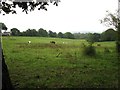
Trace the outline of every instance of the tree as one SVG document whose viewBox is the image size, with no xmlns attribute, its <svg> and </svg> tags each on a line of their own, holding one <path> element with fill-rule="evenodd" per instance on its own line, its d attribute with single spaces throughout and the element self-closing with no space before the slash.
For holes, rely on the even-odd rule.
<svg viewBox="0 0 120 90">
<path fill-rule="evenodd" d="M 27 31 L 26 29 L 25 35 L 28 36 L 37 36 L 38 34 L 38 32 L 34 29 L 28 29 Z"/>
<path fill-rule="evenodd" d="M 70 32 L 67 32 L 64 34 L 65 38 L 72 39 L 74 39 L 74 35 Z"/>
<path fill-rule="evenodd" d="M 120 23 L 120 20 L 118 15 L 118 11 L 114 12 L 116 13 L 110 13 L 109 11 L 105 11 L 107 12 L 107 14 L 104 19 L 101 20 L 101 23 L 105 23 L 103 24 L 108 27 L 113 26 L 114 26 L 115 29 L 119 28 L 118 27 L 118 23 Z"/>
<path fill-rule="evenodd" d="M 86 39 L 88 37 L 88 33 L 74 33 L 74 37 L 77 39 Z"/>
<path fill-rule="evenodd" d="M 100 38 L 100 34 L 98 33 L 93 33 L 94 37 L 94 41 L 97 42 L 101 41 Z"/>
<path fill-rule="evenodd" d="M 53 37 L 57 37 L 57 33 L 55 32 L 53 32 Z"/>
<path fill-rule="evenodd" d="M 38 36 L 43 37 L 47 37 L 48 35 L 47 31 L 42 28 L 41 27 L 38 31 Z"/>
<path fill-rule="evenodd" d="M 42 9 L 47 11 L 47 10 L 46 6 L 50 4 L 48 3 L 54 3 L 52 4 L 58 6 L 58 2 L 59 4 L 60 0 L 49 0 L 51 1 L 47 0 L 35 0 L 37 1 L 33 0 L 13 0 L 15 1 L 9 0 L 11 3 L 9 3 L 4 0 L 0 0 L 0 14 L 2 10 L 4 12 L 6 13 L 4 14 L 10 14 L 8 13 L 16 14 L 17 13 L 15 9 L 16 7 L 17 6 L 23 10 L 24 13 L 25 11 L 27 15 L 29 10 L 30 12 L 35 10 L 36 7 L 39 11 L 40 10 Z"/>
<path fill-rule="evenodd" d="M 12 28 L 11 31 L 11 35 L 15 36 L 19 36 L 20 35 L 20 31 L 16 28 Z"/>
<path fill-rule="evenodd" d="M 120 16 L 119 18 L 118 14 L 120 11 L 118 11 L 113 14 L 107 11 L 107 13 L 106 17 L 102 20 L 101 19 L 101 23 L 103 23 L 108 26 L 113 26 L 115 29 L 117 33 L 117 40 L 116 44 L 118 55 L 119 57 L 120 55 Z M 120 2 L 120 1 L 119 0 L 119 2 Z"/>
<path fill-rule="evenodd" d="M 64 38 L 64 34 L 61 32 L 59 32 L 58 35 L 59 38 Z"/>
<path fill-rule="evenodd" d="M 96 50 L 94 45 L 93 47 L 94 42 L 95 42 L 100 39 L 95 39 L 99 37 L 97 36 L 100 34 L 94 33 L 88 33 L 85 35 L 87 35 L 86 39 L 88 43 L 88 45 L 84 45 L 82 49 L 84 49 L 82 51 L 84 55 L 91 56 L 95 56 L 96 54 Z"/>
<path fill-rule="evenodd" d="M 95 36 L 91 33 L 88 33 L 88 35 L 86 39 L 89 44 L 91 45 L 95 42 L 94 37 Z"/>
<path fill-rule="evenodd" d="M 101 34 L 101 41 L 115 41 L 116 39 L 116 35 L 117 35 L 116 31 L 111 28 L 107 30 Z"/>
<path fill-rule="evenodd" d="M 52 32 L 50 29 L 49 31 L 48 34 L 49 32 L 49 37 L 57 37 L 57 33 L 56 32 Z"/>
<path fill-rule="evenodd" d="M 7 30 L 8 29 L 5 24 L 0 22 L 0 29 L 5 30 Z"/>
</svg>

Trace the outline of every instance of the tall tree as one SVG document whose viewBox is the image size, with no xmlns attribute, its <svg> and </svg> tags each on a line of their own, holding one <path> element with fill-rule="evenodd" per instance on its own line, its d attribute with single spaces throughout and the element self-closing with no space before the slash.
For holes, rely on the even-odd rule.
<svg viewBox="0 0 120 90">
<path fill-rule="evenodd" d="M 101 34 L 101 41 L 115 41 L 117 37 L 116 35 L 117 35 L 116 31 L 111 28 L 107 30 Z"/>
<path fill-rule="evenodd" d="M 89 41 L 89 45 L 90 43 L 91 45 L 95 42 L 94 37 L 95 36 L 91 33 L 88 33 L 88 35 L 86 39 L 88 43 Z"/>
<path fill-rule="evenodd" d="M 98 33 L 93 33 L 95 43 L 96 42 L 102 41 L 100 39 L 100 34 Z"/>
<path fill-rule="evenodd" d="M 30 29 L 26 30 L 25 34 L 26 32 L 26 36 L 37 36 L 38 34 L 38 32 L 34 29 Z"/>
<path fill-rule="evenodd" d="M 38 31 L 38 36 L 43 37 L 47 37 L 48 36 L 48 32 L 42 28 L 41 27 Z"/>
<path fill-rule="evenodd" d="M 111 13 L 107 11 L 107 13 L 106 17 L 102 20 L 101 19 L 101 23 L 103 23 L 108 26 L 114 26 L 114 27 L 117 32 L 117 42 L 116 43 L 118 55 L 120 56 L 120 18 L 118 13 L 120 12 L 119 10 L 114 13 Z M 120 1 L 119 0 L 119 2 L 120 2 Z"/>
<path fill-rule="evenodd" d="M 49 37 L 57 37 L 57 33 L 50 30 L 49 29 L 48 35 L 49 33 Z"/>
<path fill-rule="evenodd" d="M 0 13 L 2 11 L 6 13 L 6 14 L 13 13 L 11 14 L 16 14 L 17 13 L 15 9 L 16 7 L 17 6 L 23 10 L 24 13 L 25 11 L 27 15 L 29 11 L 30 11 L 30 12 L 35 10 L 36 7 L 39 11 L 40 10 L 43 9 L 47 11 L 46 5 L 47 7 L 49 4 L 50 3 L 54 3 L 52 4 L 58 6 L 58 2 L 59 4 L 60 0 L 35 0 L 37 1 L 33 0 L 13 0 L 15 1 L 9 0 L 11 3 L 9 3 L 4 0 L 0 0 Z"/>
<path fill-rule="evenodd" d="M 5 30 L 7 30 L 8 29 L 5 24 L 0 22 L 0 29 Z"/>
<path fill-rule="evenodd" d="M 20 35 L 20 31 L 16 28 L 12 28 L 11 31 L 11 35 L 15 36 L 19 36 Z"/>
<path fill-rule="evenodd" d="M 70 32 L 67 32 L 63 35 L 65 35 L 65 38 L 72 39 L 74 39 L 74 35 Z"/>
<path fill-rule="evenodd" d="M 64 38 L 64 34 L 61 32 L 59 32 L 58 35 L 59 38 Z"/>
</svg>

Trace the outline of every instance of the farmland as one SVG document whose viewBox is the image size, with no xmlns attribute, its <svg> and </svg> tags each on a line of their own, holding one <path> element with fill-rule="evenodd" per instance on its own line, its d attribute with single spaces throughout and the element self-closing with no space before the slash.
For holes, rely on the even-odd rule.
<svg viewBox="0 0 120 90">
<path fill-rule="evenodd" d="M 85 87 L 92 88 L 90 87 L 99 88 L 111 88 L 118 87 L 118 63 L 115 45 L 115 42 L 97 42 L 93 44 L 95 46 L 97 54 L 93 57 L 83 55 L 82 52 L 83 47 L 82 46 L 83 43 L 87 45 L 88 44 L 85 40 L 79 39 L 69 39 L 53 38 L 33 37 L 13 37 L 9 36 L 11 37 L 3 37 L 3 49 L 5 57 L 6 63 L 8 66 L 10 77 L 15 88 L 77 88 L 87 88 Z M 108 48 L 110 52 L 105 53 L 104 48 Z M 55 44 L 49 43 L 51 42 L 49 41 L 54 41 L 57 43 Z M 32 41 L 29 44 L 28 41 Z M 101 44 L 98 47 L 97 44 Z"/>
</svg>

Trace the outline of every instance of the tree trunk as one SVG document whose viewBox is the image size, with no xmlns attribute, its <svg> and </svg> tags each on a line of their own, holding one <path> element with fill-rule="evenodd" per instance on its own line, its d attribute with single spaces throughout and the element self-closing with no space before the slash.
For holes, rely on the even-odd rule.
<svg viewBox="0 0 120 90">
<path fill-rule="evenodd" d="M 117 49 L 118 55 L 120 58 L 120 23 L 118 23 L 117 34 Z"/>
<path fill-rule="evenodd" d="M 117 48 L 118 60 L 118 80 L 120 80 L 120 65 L 119 67 L 120 61 L 120 23 L 118 23 L 117 34 L 117 44 L 116 42 Z M 120 88 L 120 85 L 118 85 L 118 88 Z"/>
</svg>

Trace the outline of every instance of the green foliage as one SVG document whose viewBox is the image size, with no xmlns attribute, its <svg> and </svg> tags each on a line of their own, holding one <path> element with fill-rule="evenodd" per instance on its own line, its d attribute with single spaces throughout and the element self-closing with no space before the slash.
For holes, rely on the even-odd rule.
<svg viewBox="0 0 120 90">
<path fill-rule="evenodd" d="M 120 57 L 120 23 L 118 23 L 117 34 L 117 38 L 116 47 L 118 48 L 116 48 L 118 53 L 119 59 Z"/>
<path fill-rule="evenodd" d="M 50 29 L 48 33 L 49 37 L 57 37 L 57 33 L 56 32 L 52 32 Z"/>
<path fill-rule="evenodd" d="M 43 0 L 39 1 L 39 0 L 37 2 L 33 0 L 24 0 L 26 1 L 20 0 L 13 0 L 15 1 L 9 0 L 10 3 L 9 3 L 5 0 L 0 0 L 0 14 L 1 12 L 2 11 L 7 14 L 12 13 L 12 14 L 16 14 L 17 12 L 15 8 L 16 8 L 17 5 L 19 9 L 20 7 L 22 11 L 22 12 L 26 12 L 27 15 L 28 13 L 29 12 L 34 11 L 36 7 L 37 10 L 41 10 L 42 9 L 47 11 L 46 5 L 47 7 L 49 4 L 50 3 L 54 3 L 52 4 L 58 6 L 58 2 L 59 4 L 60 0 L 51 0 L 50 2 L 47 0 L 43 1 L 45 0 L 41 1 Z M 3 15 L 5 15 L 4 13 Z"/>
<path fill-rule="evenodd" d="M 97 42 L 102 41 L 100 39 L 100 35 L 102 34 L 97 33 L 93 33 L 93 38 L 95 42 Z"/>
<path fill-rule="evenodd" d="M 32 36 L 45 37 L 51 37 L 58 38 L 56 37 L 63 38 L 74 39 L 74 35 L 72 33 L 68 32 L 67 31 L 64 35 L 62 32 L 59 32 L 57 35 L 57 33 L 50 30 L 47 32 L 45 29 L 41 28 L 37 31 L 36 29 L 29 29 L 25 31 L 21 32 L 16 28 L 12 28 L 11 30 L 12 34 L 10 35 L 15 36 Z"/>
<path fill-rule="evenodd" d="M 88 35 L 88 33 L 74 33 L 75 40 L 76 39 L 86 39 Z"/>
<path fill-rule="evenodd" d="M 102 34 L 96 33 L 74 33 L 74 37 L 77 39 L 85 39 L 89 42 L 94 42 L 92 43 L 97 42 L 102 41 L 100 39 L 100 35 Z"/>
<path fill-rule="evenodd" d="M 74 35 L 70 32 L 66 32 L 64 35 L 64 37 L 70 39 L 74 39 Z"/>
<path fill-rule="evenodd" d="M 28 29 L 27 31 L 26 29 L 25 35 L 28 36 L 37 36 L 38 34 L 38 32 L 34 29 Z"/>
<path fill-rule="evenodd" d="M 61 32 L 59 32 L 58 35 L 59 38 L 64 38 L 64 34 Z"/>
<path fill-rule="evenodd" d="M 7 30 L 7 28 L 5 24 L 0 22 L 0 29 L 5 30 Z"/>
<path fill-rule="evenodd" d="M 20 31 L 16 28 L 12 28 L 11 31 L 11 35 L 14 36 L 19 36 L 20 35 Z"/>
<path fill-rule="evenodd" d="M 91 45 L 95 42 L 94 39 L 94 35 L 91 33 L 89 33 L 86 40 L 87 40 L 87 42 Z"/>
<path fill-rule="evenodd" d="M 82 49 L 83 55 L 90 56 L 95 56 L 96 54 L 96 50 L 94 46 L 90 45 L 83 47 L 83 51 Z"/>
<path fill-rule="evenodd" d="M 88 33 L 87 36 L 86 40 L 90 43 L 93 44 L 95 42 L 99 42 L 100 40 L 100 34 L 96 33 Z"/>
<path fill-rule="evenodd" d="M 109 49 L 105 47 L 104 49 L 104 53 L 109 53 L 111 51 Z"/>
<path fill-rule="evenodd" d="M 118 10 L 114 13 L 109 13 L 111 12 L 107 11 L 106 10 L 107 14 L 104 18 L 105 19 L 101 20 L 101 23 L 104 23 L 106 26 L 111 27 L 109 26 L 114 26 L 116 30 L 118 27 L 118 23 L 120 23 L 120 18 L 119 20 L 118 13 L 119 11 Z"/>
<path fill-rule="evenodd" d="M 107 11 L 108 14 L 107 15 L 102 21 L 101 19 L 101 23 L 103 23 L 108 26 L 114 26 L 117 32 L 117 39 L 116 46 L 118 54 L 118 57 L 120 57 L 120 21 L 119 14 L 119 10 L 116 10 L 118 11 L 114 13 L 114 14 Z"/>
<path fill-rule="evenodd" d="M 117 37 L 117 32 L 114 30 L 110 28 L 110 29 L 107 30 L 101 34 L 101 41 L 115 41 Z"/>
<path fill-rule="evenodd" d="M 38 36 L 43 37 L 47 37 L 48 36 L 48 32 L 42 28 L 41 27 L 38 31 Z"/>
</svg>

